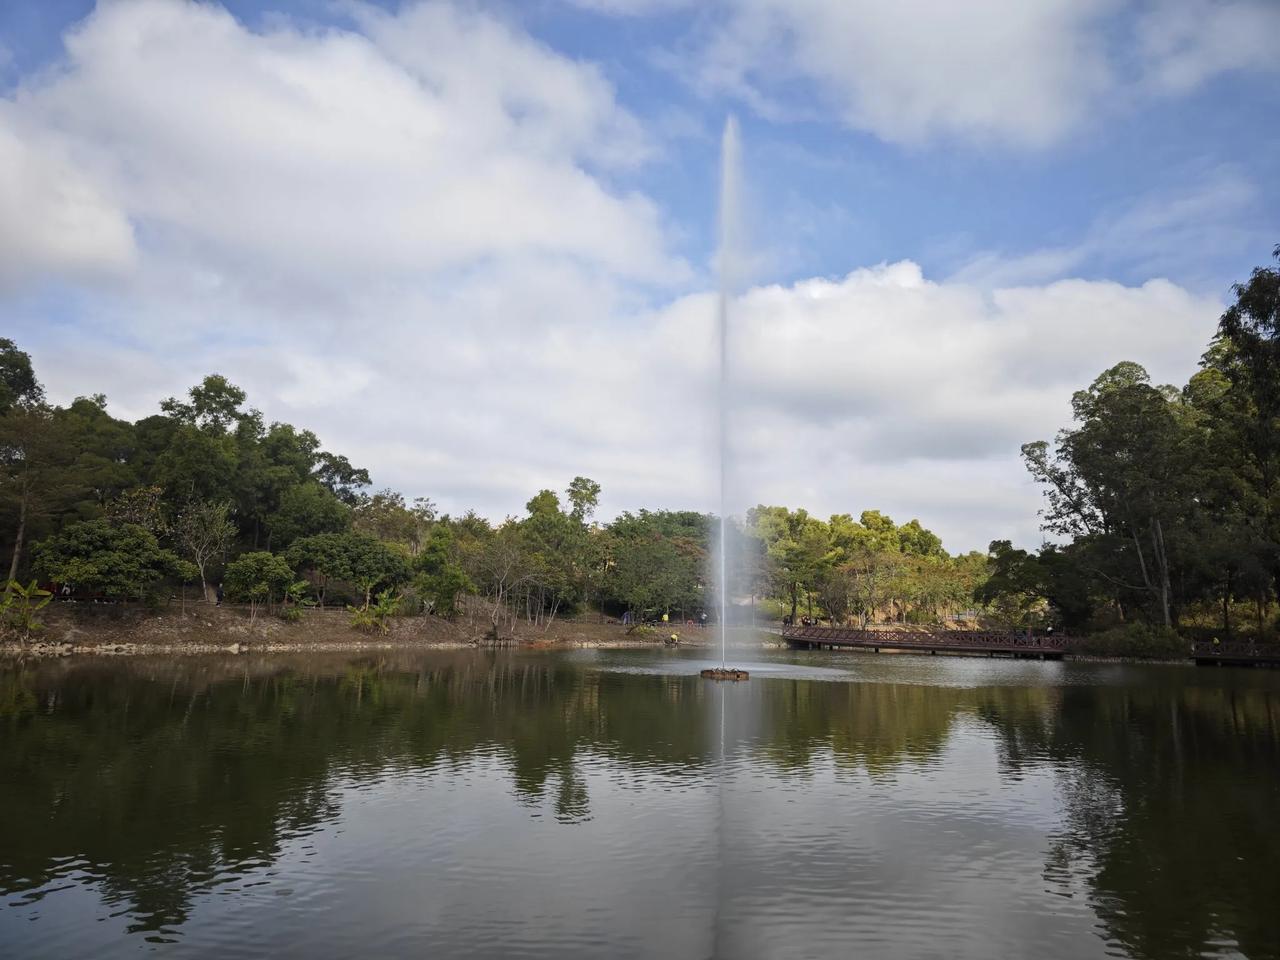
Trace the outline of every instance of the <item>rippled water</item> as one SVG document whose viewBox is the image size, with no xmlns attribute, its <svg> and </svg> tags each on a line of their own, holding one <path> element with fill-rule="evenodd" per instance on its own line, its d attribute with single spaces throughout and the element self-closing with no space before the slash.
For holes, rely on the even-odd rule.
<svg viewBox="0 0 1280 960">
<path fill-rule="evenodd" d="M 0 955 L 19 957 L 113 957 L 152 951 L 174 956 L 725 957 L 1280 957 L 1280 672 L 843 654 L 785 655 L 755 664 L 749 684 L 719 685 L 696 677 L 697 659 L 662 653 L 501 654 L 407 653 L 371 658 L 61 661 L 0 668 Z"/>
</svg>

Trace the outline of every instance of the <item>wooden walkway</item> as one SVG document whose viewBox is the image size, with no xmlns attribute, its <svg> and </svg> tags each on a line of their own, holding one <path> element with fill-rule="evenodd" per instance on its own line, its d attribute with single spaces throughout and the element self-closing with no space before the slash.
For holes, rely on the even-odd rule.
<svg viewBox="0 0 1280 960">
<path fill-rule="evenodd" d="M 819 627 L 794 626 L 782 628 L 782 638 L 794 649 L 862 649 L 876 652 L 891 651 L 998 656 L 1043 659 L 1061 659 L 1070 649 L 1073 639 L 1060 635 L 1030 635 L 1002 632 L 976 631 L 890 631 Z"/>
<path fill-rule="evenodd" d="M 1192 657 L 1197 665 L 1219 666 L 1224 665 L 1249 665 L 1280 666 L 1280 645 L 1272 644 L 1257 644 L 1241 641 L 1234 641 L 1227 643 L 1196 642 L 1192 644 Z"/>
<path fill-rule="evenodd" d="M 782 637 L 792 649 L 852 649 L 962 655 L 977 655 L 1056 660 L 1071 652 L 1076 641 L 1071 636 L 981 631 L 868 630 L 843 628 L 793 626 L 782 628 Z M 1280 666 L 1280 645 L 1243 642 L 1218 643 L 1194 642 L 1187 657 L 1198 665 L 1217 666 Z"/>
</svg>

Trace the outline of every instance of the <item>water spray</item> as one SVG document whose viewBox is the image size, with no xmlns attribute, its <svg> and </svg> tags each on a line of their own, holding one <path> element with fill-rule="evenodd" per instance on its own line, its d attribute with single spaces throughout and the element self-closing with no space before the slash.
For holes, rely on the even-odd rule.
<svg viewBox="0 0 1280 960">
<path fill-rule="evenodd" d="M 729 470 L 728 419 L 730 395 L 729 366 L 729 308 L 736 284 L 740 278 L 739 250 L 737 244 L 740 229 L 739 214 L 740 142 L 737 119 L 730 115 L 726 122 L 722 139 L 719 208 L 718 264 L 719 284 L 717 319 L 717 335 L 719 359 L 718 401 L 719 512 L 718 576 L 720 615 L 719 619 L 721 663 L 719 669 L 702 670 L 702 676 L 717 679 L 746 680 L 747 671 L 727 669 L 728 592 L 728 517 L 729 503 L 728 474 Z"/>
</svg>

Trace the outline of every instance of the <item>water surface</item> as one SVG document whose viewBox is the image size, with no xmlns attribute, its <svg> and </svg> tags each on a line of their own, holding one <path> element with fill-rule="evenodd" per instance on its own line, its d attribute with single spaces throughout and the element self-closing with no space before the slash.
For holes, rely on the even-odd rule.
<svg viewBox="0 0 1280 960">
<path fill-rule="evenodd" d="M 587 651 L 571 654 L 415 652 L 362 657 L 63 660 L 0 669 L 0 955 L 20 957 L 210 956 L 687 957 L 1279 957 L 1280 931 L 1280 672 L 819 653 L 768 657 L 745 685 L 718 685 L 695 676 L 701 661 L 686 654 Z"/>
</svg>

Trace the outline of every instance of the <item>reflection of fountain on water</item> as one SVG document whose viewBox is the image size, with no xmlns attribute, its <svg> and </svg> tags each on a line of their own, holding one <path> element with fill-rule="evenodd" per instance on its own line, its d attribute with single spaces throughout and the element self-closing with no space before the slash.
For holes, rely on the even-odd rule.
<svg viewBox="0 0 1280 960">
<path fill-rule="evenodd" d="M 735 681 L 748 679 L 747 671 L 727 668 L 726 657 L 729 602 L 728 565 L 728 475 L 729 471 L 728 418 L 730 399 L 728 322 L 731 297 L 740 278 L 739 221 L 739 162 L 740 144 L 737 120 L 731 116 L 726 123 L 722 139 L 718 253 L 719 285 L 717 325 L 719 360 L 718 402 L 719 503 L 719 537 L 716 552 L 721 658 L 720 667 L 700 671 L 703 678 Z"/>
</svg>

